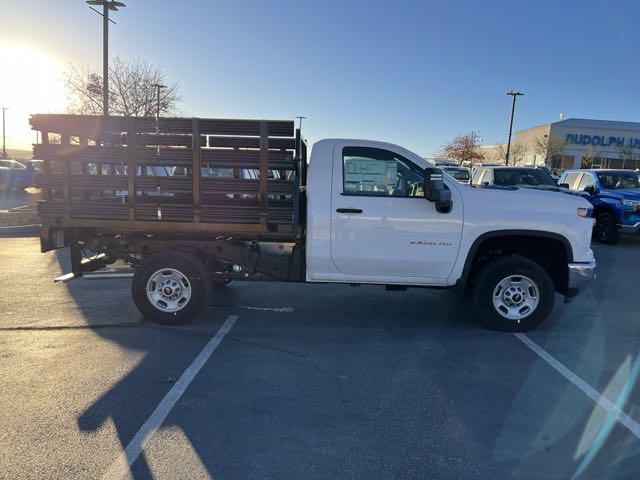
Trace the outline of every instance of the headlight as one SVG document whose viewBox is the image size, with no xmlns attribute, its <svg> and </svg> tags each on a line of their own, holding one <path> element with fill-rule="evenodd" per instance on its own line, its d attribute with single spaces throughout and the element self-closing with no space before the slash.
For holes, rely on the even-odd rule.
<svg viewBox="0 0 640 480">
<path fill-rule="evenodd" d="M 621 202 L 624 206 L 631 208 L 639 208 L 640 206 L 640 201 L 636 200 L 634 200 L 622 199 Z"/>
<path fill-rule="evenodd" d="M 593 212 L 594 212 L 593 208 L 587 207 L 580 207 L 578 208 L 577 209 L 577 215 L 578 215 L 582 217 L 589 218 L 593 216 Z"/>
</svg>

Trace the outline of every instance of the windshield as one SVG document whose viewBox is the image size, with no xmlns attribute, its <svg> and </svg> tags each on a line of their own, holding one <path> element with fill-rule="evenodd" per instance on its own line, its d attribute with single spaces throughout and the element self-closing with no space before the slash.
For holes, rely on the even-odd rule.
<svg viewBox="0 0 640 480">
<path fill-rule="evenodd" d="M 468 170 L 464 168 L 444 168 L 444 170 L 456 180 L 464 182 L 469 181 L 470 175 Z"/>
<path fill-rule="evenodd" d="M 606 189 L 629 189 L 640 188 L 640 173 L 631 171 L 626 172 L 598 172 L 596 173 L 602 187 Z"/>
<path fill-rule="evenodd" d="M 503 169 L 494 169 L 494 184 L 498 186 L 513 186 L 522 185 L 535 186 L 544 185 L 557 187 L 556 183 L 550 175 L 545 171 L 540 169 L 526 168 L 507 168 Z"/>
</svg>

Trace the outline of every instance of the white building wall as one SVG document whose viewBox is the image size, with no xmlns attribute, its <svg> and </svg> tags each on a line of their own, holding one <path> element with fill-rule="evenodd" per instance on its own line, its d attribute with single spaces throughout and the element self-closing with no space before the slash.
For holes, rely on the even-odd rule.
<svg viewBox="0 0 640 480">
<path fill-rule="evenodd" d="M 566 154 L 575 156 L 574 168 L 580 168 L 583 156 L 613 159 L 622 159 L 623 157 L 619 140 L 623 140 L 624 145 L 633 144 L 640 136 L 640 123 L 601 121 L 591 120 L 569 119 L 562 122 L 558 122 L 551 125 L 551 135 L 561 141 L 568 141 L 565 150 Z M 591 137 L 591 141 L 587 143 L 587 137 Z M 640 148 L 638 148 L 638 155 L 640 158 Z"/>
<path fill-rule="evenodd" d="M 516 132 L 512 138 L 512 146 L 510 158 L 510 164 L 544 164 L 545 160 L 544 155 L 536 151 L 538 142 L 546 137 L 563 142 L 567 142 L 564 150 L 563 168 L 580 168 L 583 157 L 604 158 L 606 163 L 612 163 L 617 159 L 623 159 L 620 141 L 627 146 L 631 145 L 638 162 L 625 161 L 625 168 L 640 168 L 640 122 L 624 122 L 582 119 L 568 119 L 534 127 Z M 482 150 L 488 160 L 495 161 L 493 157 L 502 152 L 506 151 L 506 145 L 501 144 L 483 146 Z M 605 167 L 622 168 L 622 163 L 618 165 L 601 165 Z M 572 164 L 567 163 L 572 161 L 569 157 L 573 157 Z"/>
</svg>

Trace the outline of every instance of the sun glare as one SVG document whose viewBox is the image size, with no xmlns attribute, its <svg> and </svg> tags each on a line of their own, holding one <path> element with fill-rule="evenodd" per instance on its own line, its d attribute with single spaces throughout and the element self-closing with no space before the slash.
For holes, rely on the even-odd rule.
<svg viewBox="0 0 640 480">
<path fill-rule="evenodd" d="M 3 67 L 3 71 L 0 77 L 0 106 L 8 107 L 7 116 L 7 130 L 8 140 L 13 148 L 23 148 L 31 143 L 33 137 L 28 124 L 28 116 L 33 113 L 50 113 L 63 111 L 65 104 L 65 96 L 62 65 L 52 57 L 43 52 L 25 45 L 0 43 L 0 63 Z"/>
</svg>

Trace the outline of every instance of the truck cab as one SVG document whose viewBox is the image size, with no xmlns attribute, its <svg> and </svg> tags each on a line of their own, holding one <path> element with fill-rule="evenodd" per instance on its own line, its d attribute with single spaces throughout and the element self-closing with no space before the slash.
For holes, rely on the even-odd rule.
<svg viewBox="0 0 640 480">
<path fill-rule="evenodd" d="M 446 214 L 440 213 L 435 202 L 425 201 L 424 182 L 424 170 L 432 166 L 427 161 L 407 150 L 387 143 L 363 140 L 330 139 L 317 142 L 313 148 L 309 167 L 307 199 L 308 232 L 307 243 L 307 280 L 312 281 L 336 281 L 350 283 L 412 284 L 417 285 L 446 285 L 458 254 L 463 226 L 463 202 L 458 186 L 440 173 L 444 188 L 450 193 L 451 207 Z"/>
</svg>

